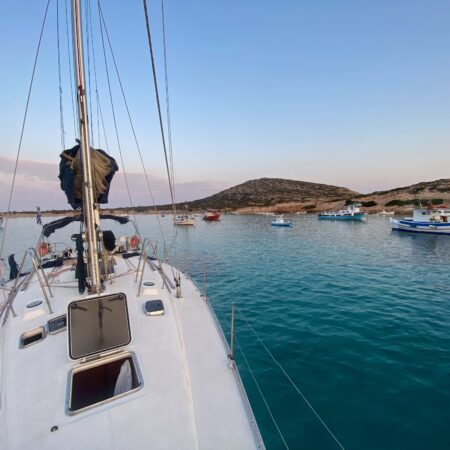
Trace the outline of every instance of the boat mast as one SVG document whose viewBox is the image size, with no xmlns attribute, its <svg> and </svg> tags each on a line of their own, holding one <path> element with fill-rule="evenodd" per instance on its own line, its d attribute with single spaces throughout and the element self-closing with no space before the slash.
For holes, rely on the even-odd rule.
<svg viewBox="0 0 450 450">
<path fill-rule="evenodd" d="M 87 103 L 85 83 L 82 28 L 80 4 L 80 0 L 72 0 L 72 15 L 73 37 L 76 83 L 78 115 L 79 120 L 80 142 L 83 188 L 83 209 L 85 229 L 84 243 L 87 244 L 88 256 L 87 265 L 91 280 L 91 292 L 100 292 L 101 288 L 101 282 L 99 264 L 97 231 L 99 228 L 99 222 L 98 207 L 95 202 L 91 153 L 89 138 Z"/>
</svg>

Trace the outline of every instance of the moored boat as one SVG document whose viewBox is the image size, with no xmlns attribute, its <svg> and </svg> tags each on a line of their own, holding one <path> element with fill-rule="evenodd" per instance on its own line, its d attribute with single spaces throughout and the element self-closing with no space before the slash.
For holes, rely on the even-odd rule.
<svg viewBox="0 0 450 450">
<path fill-rule="evenodd" d="M 445 205 L 443 205 L 433 207 L 414 209 L 412 218 L 397 219 L 391 218 L 392 230 L 419 233 L 439 234 L 450 235 L 450 208 Z"/>
<path fill-rule="evenodd" d="M 394 215 L 394 211 L 386 211 L 384 210 L 380 212 L 377 214 L 380 216 L 390 216 Z"/>
<path fill-rule="evenodd" d="M 349 205 L 347 209 L 340 210 L 336 211 L 329 211 L 323 212 L 318 214 L 318 219 L 323 220 L 341 220 L 360 221 L 367 220 L 368 214 L 360 209 L 362 205 L 359 203 L 355 203 Z"/>
<path fill-rule="evenodd" d="M 215 212 L 206 212 L 203 217 L 203 220 L 206 221 L 219 221 L 221 216 L 220 210 Z"/>
<path fill-rule="evenodd" d="M 177 215 L 174 220 L 174 224 L 180 226 L 191 226 L 195 225 L 195 217 L 194 217 L 187 215 Z"/>
<path fill-rule="evenodd" d="M 282 227 L 290 227 L 292 226 L 292 222 L 291 221 L 287 221 L 285 220 L 283 215 L 280 215 L 276 216 L 275 220 L 271 222 L 272 227 L 273 226 Z"/>
</svg>

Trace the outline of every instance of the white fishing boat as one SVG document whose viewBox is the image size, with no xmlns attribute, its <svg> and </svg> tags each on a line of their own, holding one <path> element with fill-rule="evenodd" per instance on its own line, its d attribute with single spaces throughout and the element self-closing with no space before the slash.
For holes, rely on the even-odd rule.
<svg viewBox="0 0 450 450">
<path fill-rule="evenodd" d="M 390 218 L 392 230 L 418 233 L 441 234 L 446 235 L 450 235 L 450 208 L 445 205 L 440 205 L 427 208 L 422 208 L 414 209 L 412 217 L 401 219 Z"/>
<path fill-rule="evenodd" d="M 83 54 L 82 19 L 79 0 L 72 0 L 73 43 L 75 59 L 77 118 L 80 136 L 79 144 L 62 155 L 62 183 L 72 204 L 78 205 L 73 215 L 44 225 L 41 238 L 36 246 L 31 245 L 17 266 L 11 257 L 11 279 L 1 287 L 7 301 L 1 316 L 0 339 L 0 446 L 2 450 L 61 449 L 264 449 L 263 443 L 234 360 L 211 306 L 191 279 L 167 262 L 159 259 L 149 238 L 142 239 L 136 229 L 117 240 L 106 224 L 112 220 L 125 226 L 133 224 L 128 218 L 100 214 L 100 203 L 105 203 L 116 162 L 105 153 L 91 148 Z M 76 220 L 80 223 L 79 232 L 67 238 L 76 244 L 50 254 L 52 234 Z M 146 22 L 150 48 L 152 53 L 146 4 L 144 0 Z"/>
<path fill-rule="evenodd" d="M 323 212 L 318 214 L 318 219 L 323 220 L 341 220 L 360 221 L 367 220 L 368 216 L 367 212 L 362 211 L 361 208 L 362 205 L 359 203 L 355 203 L 349 205 L 347 209 L 340 210 L 336 211 L 329 211 Z"/>
<path fill-rule="evenodd" d="M 386 211 L 384 210 L 380 212 L 377 214 L 380 216 L 392 216 L 394 215 L 394 211 Z"/>
<path fill-rule="evenodd" d="M 194 217 L 187 215 L 177 215 L 174 220 L 174 224 L 178 226 L 191 226 L 195 225 L 195 217 Z"/>
</svg>

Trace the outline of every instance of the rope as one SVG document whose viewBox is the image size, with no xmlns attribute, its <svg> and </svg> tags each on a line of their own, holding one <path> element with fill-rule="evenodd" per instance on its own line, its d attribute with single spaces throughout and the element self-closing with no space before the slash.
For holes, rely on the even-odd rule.
<svg viewBox="0 0 450 450">
<path fill-rule="evenodd" d="M 324 421 L 317 412 L 297 385 L 292 379 L 278 360 L 274 356 L 273 354 L 264 343 L 252 326 L 251 326 L 242 310 L 239 309 L 240 312 L 250 330 L 251 330 L 257 339 L 269 355 L 273 361 L 279 368 L 289 381 L 298 394 L 299 394 L 316 417 L 324 427 L 329 434 L 334 440 L 341 449 L 344 450 L 344 447 Z"/>
<path fill-rule="evenodd" d="M 28 110 L 34 79 L 35 72 L 44 30 L 50 2 L 50 0 L 48 0 L 46 5 L 45 12 L 41 28 L 36 52 L 31 77 L 24 114 L 19 141 L 15 163 L 13 177 L 9 194 L 7 213 L 5 220 L 4 229 L 2 235 L 1 243 L 0 248 L 0 257 L 2 256 L 3 252 L 5 238 L 7 230 L 9 211 L 10 213 L 15 182 L 18 166 L 22 144 Z"/>
<path fill-rule="evenodd" d="M 59 0 L 56 0 L 56 13 L 57 19 L 56 23 L 57 29 L 57 45 L 58 67 L 59 93 L 60 122 L 61 140 L 61 147 L 63 151 L 65 148 L 65 138 L 64 121 L 63 102 L 62 93 L 63 95 L 62 86 L 61 69 L 60 46 L 60 37 L 59 16 Z"/>
</svg>

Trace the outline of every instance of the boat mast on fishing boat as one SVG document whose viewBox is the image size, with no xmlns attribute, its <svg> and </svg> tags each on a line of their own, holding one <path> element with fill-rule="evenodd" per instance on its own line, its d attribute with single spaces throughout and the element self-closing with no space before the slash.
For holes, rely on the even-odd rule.
<svg viewBox="0 0 450 450">
<path fill-rule="evenodd" d="M 142 239 L 136 230 L 131 236 L 117 240 L 111 230 L 105 229 L 105 220 L 114 220 L 125 225 L 130 222 L 126 217 L 101 215 L 99 203 L 106 203 L 110 184 L 117 167 L 114 159 L 102 151 L 92 149 L 89 138 L 89 121 L 83 60 L 82 18 L 80 0 L 72 0 L 72 16 L 80 144 L 62 154 L 60 182 L 75 210 L 75 215 L 46 224 L 37 247 L 30 247 L 6 284 L 2 288 L 7 295 L 7 304 L 1 315 L 0 342 L 0 429 L 2 450 L 41 449 L 223 449 L 265 449 L 233 358 L 210 304 L 191 280 L 166 261 L 159 259 L 156 247 L 149 238 Z M 74 222 L 81 222 L 80 232 L 72 235 L 75 246 L 45 260 L 35 250 L 57 230 Z M 146 23 L 150 45 L 150 31 L 146 4 L 144 0 Z M 102 27 L 107 28 L 98 2 Z M 24 272 L 26 263 L 31 263 L 31 270 Z"/>
</svg>

